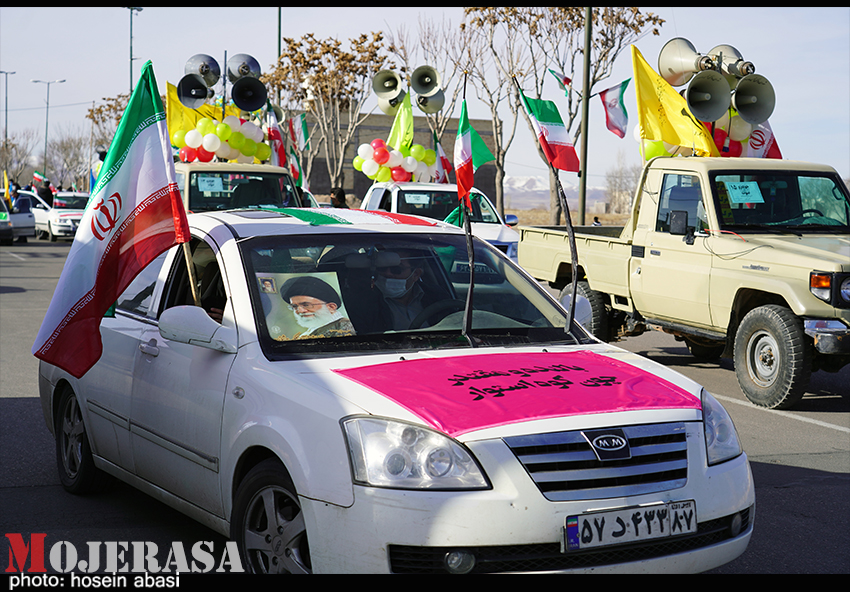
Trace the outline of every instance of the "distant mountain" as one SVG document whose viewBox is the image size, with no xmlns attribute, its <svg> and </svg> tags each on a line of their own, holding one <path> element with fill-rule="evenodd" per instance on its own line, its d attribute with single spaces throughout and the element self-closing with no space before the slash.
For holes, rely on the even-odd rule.
<svg viewBox="0 0 850 592">
<path fill-rule="evenodd" d="M 504 184 L 505 204 L 505 209 L 541 209 L 548 210 L 550 202 L 549 177 L 531 176 L 506 176 Z M 586 205 L 587 211 L 592 211 L 597 206 L 597 202 L 604 203 L 607 199 L 605 189 L 600 187 L 587 187 Z M 571 209 L 578 210 L 578 185 L 565 184 L 561 181 Z"/>
</svg>

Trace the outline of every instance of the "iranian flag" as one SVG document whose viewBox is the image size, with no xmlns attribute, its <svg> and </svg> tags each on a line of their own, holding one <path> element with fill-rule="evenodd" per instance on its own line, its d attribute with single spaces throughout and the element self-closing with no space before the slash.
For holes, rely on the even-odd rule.
<svg viewBox="0 0 850 592">
<path fill-rule="evenodd" d="M 290 154 L 291 158 L 290 169 L 292 175 L 295 181 L 296 186 L 302 187 L 302 171 L 301 167 L 300 162 L 296 153 L 294 147 L 290 146 Z"/>
<path fill-rule="evenodd" d="M 284 143 L 277 118 L 270 101 L 267 101 L 267 126 L 269 141 L 271 148 L 271 155 L 270 164 L 281 167 L 286 165 L 286 155 Z"/>
<path fill-rule="evenodd" d="M 450 183 L 449 174 L 453 169 L 451 162 L 448 158 L 441 144 L 437 139 L 436 133 L 434 133 L 434 142 L 436 155 L 435 168 L 435 173 L 434 178 L 436 183 L 441 183 L 446 184 Z"/>
<path fill-rule="evenodd" d="M 761 158 L 769 158 L 782 159 L 782 155 L 772 129 L 767 120 L 755 125 L 746 143 L 744 142 L 745 152 L 742 156 Z"/>
<path fill-rule="evenodd" d="M 32 349 L 33 355 L 68 372 L 79 379 L 100 359 L 102 351 L 100 325 L 103 315 L 140 271 L 161 253 L 176 244 L 188 241 L 190 237 L 186 213 L 176 182 L 166 118 L 151 63 L 147 62 L 113 139 L 68 255 L 56 289 Z"/>
<path fill-rule="evenodd" d="M 528 98 L 520 90 L 520 96 L 524 106 L 531 120 L 532 125 L 540 143 L 541 148 L 550 164 L 557 169 L 566 171 L 579 172 L 580 168 L 578 157 L 555 104 L 551 101 Z"/>
<path fill-rule="evenodd" d="M 571 87 L 571 79 L 565 76 L 564 74 L 551 69 L 549 71 L 557 80 L 560 88 L 565 91 L 565 95 L 569 96 L 569 91 Z"/>
<path fill-rule="evenodd" d="M 306 120 L 306 114 L 304 113 L 289 119 L 289 126 L 290 136 L 294 145 L 295 145 L 300 153 L 309 145 L 309 132 Z"/>
<path fill-rule="evenodd" d="M 470 125 L 467 112 L 466 99 L 462 103 L 462 107 L 457 136 L 454 148 L 454 164 L 459 198 L 471 209 L 469 195 L 474 183 L 474 172 L 482 165 L 495 159 L 493 155 L 475 130 Z"/>
<path fill-rule="evenodd" d="M 625 91 L 631 79 L 630 78 L 616 86 L 602 91 L 599 95 L 604 107 L 606 116 L 606 125 L 609 130 L 623 139 L 627 129 L 628 120 L 628 116 L 623 99 Z"/>
</svg>

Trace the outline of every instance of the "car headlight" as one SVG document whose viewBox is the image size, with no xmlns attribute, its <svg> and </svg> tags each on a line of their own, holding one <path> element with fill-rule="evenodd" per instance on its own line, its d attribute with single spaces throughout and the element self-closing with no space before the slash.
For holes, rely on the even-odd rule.
<svg viewBox="0 0 850 592">
<path fill-rule="evenodd" d="M 849 276 L 843 280 L 840 285 L 840 296 L 842 301 L 846 304 L 850 304 L 850 276 Z"/>
<path fill-rule="evenodd" d="M 712 465 L 724 462 L 740 455 L 742 450 L 735 426 L 730 416 L 724 407 L 707 391 L 703 388 L 701 397 L 702 401 L 704 430 L 708 464 Z"/>
<path fill-rule="evenodd" d="M 403 422 L 369 417 L 346 418 L 342 423 L 351 459 L 355 483 L 372 486 L 410 489 L 476 489 L 489 488 L 488 481 L 470 453 L 456 441 L 436 431 Z"/>
</svg>

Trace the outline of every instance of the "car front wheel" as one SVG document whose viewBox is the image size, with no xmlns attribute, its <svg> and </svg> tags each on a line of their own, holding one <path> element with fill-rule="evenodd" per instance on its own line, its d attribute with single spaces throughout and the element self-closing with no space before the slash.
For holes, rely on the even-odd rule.
<svg viewBox="0 0 850 592">
<path fill-rule="evenodd" d="M 251 470 L 239 486 L 234 501 L 231 525 L 231 539 L 237 542 L 243 566 L 249 573 L 311 573 L 311 567 L 305 522 L 298 497 L 293 484 L 280 463 L 273 458 L 259 464 Z"/>
<path fill-rule="evenodd" d="M 61 484 L 66 491 L 80 495 L 100 490 L 107 481 L 107 475 L 98 469 L 94 463 L 78 399 L 70 387 L 65 387 L 61 393 L 55 421 L 56 458 Z"/>
</svg>

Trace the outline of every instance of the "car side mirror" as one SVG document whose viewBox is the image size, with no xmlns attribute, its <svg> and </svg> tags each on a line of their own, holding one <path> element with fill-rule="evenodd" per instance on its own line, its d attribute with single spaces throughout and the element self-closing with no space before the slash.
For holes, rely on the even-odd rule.
<svg viewBox="0 0 850 592">
<path fill-rule="evenodd" d="M 226 353 L 237 353 L 237 336 L 235 330 L 221 325 L 210 317 L 203 308 L 195 306 L 176 306 L 166 310 L 160 315 L 159 324 L 159 333 L 165 339 L 202 347 Z"/>
<path fill-rule="evenodd" d="M 514 226 L 518 225 L 518 219 L 517 215 L 509 214 L 505 216 L 505 224 L 508 226 Z"/>
</svg>

